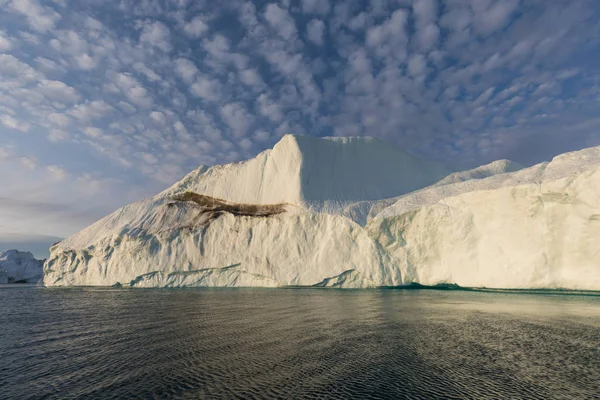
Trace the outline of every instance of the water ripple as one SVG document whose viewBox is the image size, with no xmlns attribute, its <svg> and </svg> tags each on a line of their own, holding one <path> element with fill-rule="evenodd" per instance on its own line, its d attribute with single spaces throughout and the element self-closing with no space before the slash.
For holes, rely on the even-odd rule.
<svg viewBox="0 0 600 400">
<path fill-rule="evenodd" d="M 237 398 L 242 399 L 284 398 L 344 399 L 349 398 L 380 399 L 395 398 L 428 399 L 536 398 L 553 399 L 595 398 L 600 392 L 600 297 L 526 295 L 498 293 L 375 290 L 371 291 L 240 289 L 173 290 L 29 289 L 1 289 L 0 340 L 0 398 L 89 399 Z"/>
</svg>

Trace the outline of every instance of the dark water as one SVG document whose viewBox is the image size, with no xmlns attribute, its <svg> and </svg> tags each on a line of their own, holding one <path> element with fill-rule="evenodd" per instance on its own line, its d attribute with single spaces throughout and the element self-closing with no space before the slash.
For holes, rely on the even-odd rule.
<svg viewBox="0 0 600 400">
<path fill-rule="evenodd" d="M 284 289 L 125 290 L 83 289 L 0 288 L 0 398 L 354 398 L 410 398 L 421 399 L 448 398 L 512 398 L 571 399 L 598 398 L 600 391 L 600 297 L 539 294 L 518 294 L 420 290 L 384 290 L 362 291 Z"/>
</svg>

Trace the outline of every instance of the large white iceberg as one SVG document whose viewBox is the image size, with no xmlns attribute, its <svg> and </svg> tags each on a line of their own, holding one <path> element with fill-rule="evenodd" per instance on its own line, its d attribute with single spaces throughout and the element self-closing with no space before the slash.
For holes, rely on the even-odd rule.
<svg viewBox="0 0 600 400">
<path fill-rule="evenodd" d="M 14 282 L 21 283 L 37 283 L 42 281 L 43 268 L 44 260 L 35 259 L 32 253 L 15 250 L 8 250 L 0 253 L 0 283 L 10 283 Z"/>
<path fill-rule="evenodd" d="M 316 138 L 286 135 L 277 145 L 246 162 L 196 169 L 170 188 L 152 198 L 128 205 L 51 248 L 51 255 L 45 266 L 45 285 L 123 285 L 141 287 L 220 286 L 310 286 L 362 288 L 384 286 L 454 284 L 471 287 L 600 289 L 600 162 L 600 147 L 562 155 L 549 162 L 525 168 L 504 159 L 472 170 L 456 172 L 434 163 L 426 162 L 378 140 L 367 138 Z"/>
</svg>

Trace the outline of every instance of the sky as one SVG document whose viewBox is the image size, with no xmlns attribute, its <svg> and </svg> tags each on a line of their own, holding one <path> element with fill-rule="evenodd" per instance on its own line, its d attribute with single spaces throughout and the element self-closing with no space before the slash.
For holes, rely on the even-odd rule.
<svg viewBox="0 0 600 400">
<path fill-rule="evenodd" d="M 465 168 L 504 158 L 531 165 L 567 151 L 600 145 L 600 2 L 593 0 L 371 0 L 197 1 L 187 0 L 0 0 L 0 250 L 3 242 L 53 240 L 66 237 L 121 206 L 159 192 L 199 166 L 241 161 L 273 146 L 286 133 L 320 136 L 375 136 L 422 157 Z"/>
</svg>

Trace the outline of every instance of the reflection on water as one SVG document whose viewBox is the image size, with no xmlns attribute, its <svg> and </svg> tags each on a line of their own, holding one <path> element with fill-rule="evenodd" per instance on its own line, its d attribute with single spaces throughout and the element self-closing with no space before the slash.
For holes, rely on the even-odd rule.
<svg viewBox="0 0 600 400">
<path fill-rule="evenodd" d="M 110 289 L 50 289 L 30 288 L 0 288 L 0 397 L 13 398 L 287 398 L 292 397 L 355 398 L 591 398 L 600 394 L 600 297 L 542 294 L 524 294 L 418 290 L 374 290 L 364 291 L 285 289 L 116 290 Z"/>
</svg>

